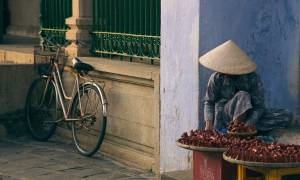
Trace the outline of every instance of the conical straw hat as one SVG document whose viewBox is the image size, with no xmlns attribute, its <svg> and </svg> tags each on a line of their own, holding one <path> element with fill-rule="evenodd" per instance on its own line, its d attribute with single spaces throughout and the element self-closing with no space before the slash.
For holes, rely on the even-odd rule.
<svg viewBox="0 0 300 180">
<path fill-rule="evenodd" d="M 251 73 L 251 72 L 255 71 L 256 67 L 256 65 L 246 53 L 242 50 L 231 40 L 229 40 L 200 57 L 199 62 L 204 66 L 212 70 L 226 74 L 238 75 Z"/>
</svg>

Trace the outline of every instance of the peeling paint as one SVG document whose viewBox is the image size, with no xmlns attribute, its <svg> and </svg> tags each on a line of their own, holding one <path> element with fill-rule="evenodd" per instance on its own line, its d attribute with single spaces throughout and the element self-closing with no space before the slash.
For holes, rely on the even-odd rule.
<svg viewBox="0 0 300 180">
<path fill-rule="evenodd" d="M 176 146 L 175 140 L 185 131 L 197 128 L 199 113 L 199 104 L 198 100 L 199 96 L 199 72 L 198 68 L 199 40 L 199 0 L 186 0 L 183 4 L 183 0 L 162 0 L 161 15 L 161 67 L 161 92 L 165 92 L 161 94 L 160 145 L 160 164 L 161 172 L 166 172 L 178 170 L 183 170 L 191 168 L 191 153 Z"/>
</svg>

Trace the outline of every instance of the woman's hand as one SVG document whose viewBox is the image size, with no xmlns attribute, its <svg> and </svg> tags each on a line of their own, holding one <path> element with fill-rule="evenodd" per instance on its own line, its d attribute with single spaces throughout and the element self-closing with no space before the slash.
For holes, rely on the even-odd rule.
<svg viewBox="0 0 300 180">
<path fill-rule="evenodd" d="M 255 123 L 252 121 L 248 120 L 247 122 L 246 120 L 246 125 L 249 126 L 255 126 Z"/>
<path fill-rule="evenodd" d="M 213 121 L 206 121 L 205 131 L 206 130 L 212 130 L 213 128 Z"/>
<path fill-rule="evenodd" d="M 233 121 L 235 126 L 236 125 L 237 125 L 242 122 L 240 119 L 236 119 Z"/>
</svg>

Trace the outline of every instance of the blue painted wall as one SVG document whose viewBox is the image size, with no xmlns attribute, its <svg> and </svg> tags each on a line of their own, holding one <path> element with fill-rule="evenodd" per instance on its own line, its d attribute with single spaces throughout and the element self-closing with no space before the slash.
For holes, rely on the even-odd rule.
<svg viewBox="0 0 300 180">
<path fill-rule="evenodd" d="M 257 71 L 261 76 L 264 83 L 266 100 L 267 107 L 286 107 L 298 114 L 299 110 L 299 28 L 300 0 L 225 0 L 200 0 L 200 56 L 208 51 L 229 39 L 233 40 L 257 63 L 258 67 Z M 206 85 L 211 72 L 203 67 L 200 68 L 200 88 L 201 100 L 203 100 Z M 199 117 L 203 117 L 202 113 Z"/>
</svg>

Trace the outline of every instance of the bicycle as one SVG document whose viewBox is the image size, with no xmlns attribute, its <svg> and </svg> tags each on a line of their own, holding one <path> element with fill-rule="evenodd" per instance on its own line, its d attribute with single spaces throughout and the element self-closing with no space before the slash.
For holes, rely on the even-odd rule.
<svg viewBox="0 0 300 180">
<path fill-rule="evenodd" d="M 61 53 L 64 48 L 64 46 L 54 44 L 49 40 L 46 39 L 48 44 L 51 44 L 52 48 L 56 49 L 55 54 L 42 56 L 45 62 L 41 63 L 35 57 L 35 68 L 40 76 L 40 77 L 34 80 L 28 91 L 25 110 L 27 123 L 31 134 L 33 138 L 39 141 L 46 141 L 54 134 L 57 124 L 61 122 L 66 122 L 71 123 L 72 136 L 76 147 L 80 154 L 87 156 L 91 156 L 97 152 L 101 145 L 105 136 L 107 120 L 107 100 L 102 86 L 95 81 L 85 76 L 94 69 L 92 66 L 81 61 L 76 57 L 72 59 L 73 67 L 62 65 L 64 69 L 60 70 L 59 64 Z M 75 78 L 75 82 L 70 96 L 67 95 L 62 79 L 63 70 L 71 72 Z M 41 51 L 41 52 L 45 52 L 43 47 Z M 68 105 L 64 104 L 68 101 Z"/>
</svg>

